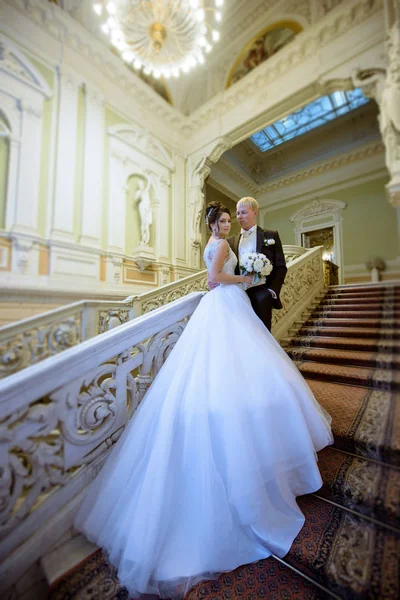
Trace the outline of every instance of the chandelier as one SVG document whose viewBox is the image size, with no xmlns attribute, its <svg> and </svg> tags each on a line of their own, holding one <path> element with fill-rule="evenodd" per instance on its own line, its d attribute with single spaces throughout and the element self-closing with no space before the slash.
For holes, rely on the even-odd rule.
<svg viewBox="0 0 400 600">
<path fill-rule="evenodd" d="M 205 57 L 220 38 L 218 26 L 222 19 L 223 0 L 94 0 L 93 9 L 100 19 L 102 32 L 107 35 L 111 43 L 120 53 L 123 59 L 137 70 L 142 70 L 145 75 L 168 78 L 177 77 L 182 73 L 188 73 L 194 66 L 205 63 Z"/>
</svg>

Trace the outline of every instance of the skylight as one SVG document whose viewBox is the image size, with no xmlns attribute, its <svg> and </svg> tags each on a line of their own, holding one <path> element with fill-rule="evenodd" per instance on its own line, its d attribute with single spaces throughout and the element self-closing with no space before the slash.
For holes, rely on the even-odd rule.
<svg viewBox="0 0 400 600">
<path fill-rule="evenodd" d="M 330 121 L 367 103 L 369 99 L 365 97 L 361 89 L 356 89 L 349 91 L 336 91 L 329 95 L 320 98 L 316 100 L 251 136 L 251 140 L 255 143 L 262 152 L 269 150 L 283 143 L 325 124 Z"/>
</svg>

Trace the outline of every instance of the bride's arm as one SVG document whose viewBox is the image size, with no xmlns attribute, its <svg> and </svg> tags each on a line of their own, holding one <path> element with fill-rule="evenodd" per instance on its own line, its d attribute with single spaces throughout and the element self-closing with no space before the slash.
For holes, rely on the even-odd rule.
<svg viewBox="0 0 400 600">
<path fill-rule="evenodd" d="M 243 282 L 252 283 L 252 275 L 231 275 L 221 272 L 229 251 L 229 246 L 227 240 L 221 240 L 218 244 L 211 264 L 209 273 L 211 281 L 217 283 L 234 284 Z"/>
</svg>

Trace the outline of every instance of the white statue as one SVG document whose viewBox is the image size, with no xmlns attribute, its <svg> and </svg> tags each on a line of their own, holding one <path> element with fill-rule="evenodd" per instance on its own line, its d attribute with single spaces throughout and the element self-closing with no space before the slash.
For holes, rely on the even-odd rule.
<svg viewBox="0 0 400 600">
<path fill-rule="evenodd" d="M 386 152 L 386 164 L 393 180 L 397 180 L 399 176 L 400 146 L 400 24 L 397 20 L 390 30 L 386 44 L 388 56 L 388 69 L 377 68 L 359 71 L 352 75 L 353 84 L 362 89 L 366 96 L 375 99 L 380 109 L 379 120 L 380 129 Z"/>
<path fill-rule="evenodd" d="M 150 227 L 152 224 L 152 210 L 150 194 L 150 181 L 148 180 L 138 179 L 138 188 L 135 199 L 138 200 L 138 207 L 141 224 L 141 239 L 139 245 L 144 246 L 149 245 L 150 237 Z"/>
</svg>

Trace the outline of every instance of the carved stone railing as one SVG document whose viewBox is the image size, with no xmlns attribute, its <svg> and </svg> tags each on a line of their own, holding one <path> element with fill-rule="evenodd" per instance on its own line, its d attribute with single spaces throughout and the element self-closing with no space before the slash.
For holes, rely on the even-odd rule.
<svg viewBox="0 0 400 600">
<path fill-rule="evenodd" d="M 96 475 L 152 381 L 181 334 L 188 320 L 200 301 L 203 293 L 194 293 L 104 333 L 0 381 L 0 471 L 1 475 L 0 530 L 0 593 L 5 590 L 42 555 L 49 551 L 61 536 L 71 528 L 81 492 Z"/>
<path fill-rule="evenodd" d="M 286 264 L 287 264 L 306 253 L 307 249 L 303 247 L 294 245 L 283 245 L 283 249 L 285 257 Z"/>
<path fill-rule="evenodd" d="M 131 307 L 124 301 L 100 301 L 81 301 L 21 321 L 4 327 L 0 328 L 0 379 L 10 375 L 80 343 L 127 321 L 132 318 Z"/>
<path fill-rule="evenodd" d="M 299 250 L 299 256 L 288 262 L 288 270 L 280 296 L 283 307 L 280 311 L 273 311 L 272 326 L 272 332 L 275 338 L 278 340 L 287 335 L 288 331 L 308 305 L 325 289 L 323 265 L 322 257 L 323 247 L 319 246 L 309 250 L 303 249 Z"/>
<path fill-rule="evenodd" d="M 128 299 L 133 307 L 133 313 L 134 317 L 139 316 L 185 296 L 189 293 L 208 290 L 207 281 L 207 271 L 203 270 L 180 280 L 164 285 L 157 289 L 136 296 L 132 296 Z"/>
<path fill-rule="evenodd" d="M 122 301 L 82 301 L 0 328 L 0 379 L 17 372 L 84 341 L 124 323 L 133 318 L 149 312 L 193 292 L 207 290 L 207 272 L 204 270 L 174 282 L 164 285 L 154 290 L 135 296 L 131 296 Z M 290 272 L 293 263 L 311 252 L 299 246 L 285 245 L 283 249 Z M 275 314 L 273 323 L 282 318 L 281 311 Z M 287 277 L 285 287 L 289 283 Z"/>
<path fill-rule="evenodd" d="M 165 285 L 155 290 L 136 296 L 132 296 L 130 299 L 133 305 L 133 313 L 135 317 L 139 316 L 195 291 L 208 291 L 207 280 L 207 271 L 204 270 L 178 281 Z M 289 245 L 284 245 L 283 248 L 287 264 L 307 252 L 305 248 L 299 246 Z"/>
<path fill-rule="evenodd" d="M 339 285 L 339 266 L 327 260 L 324 260 L 323 264 L 324 270 L 324 274 L 325 286 L 328 287 L 332 285 Z"/>
<path fill-rule="evenodd" d="M 0 328 L 0 379 L 17 372 L 44 359 L 124 323 L 135 317 L 173 301 L 195 291 L 202 291 L 207 289 L 206 271 L 202 271 L 138 296 L 131 296 L 122 301 L 97 301 L 85 300 L 38 315 L 4 327 Z"/>
</svg>

